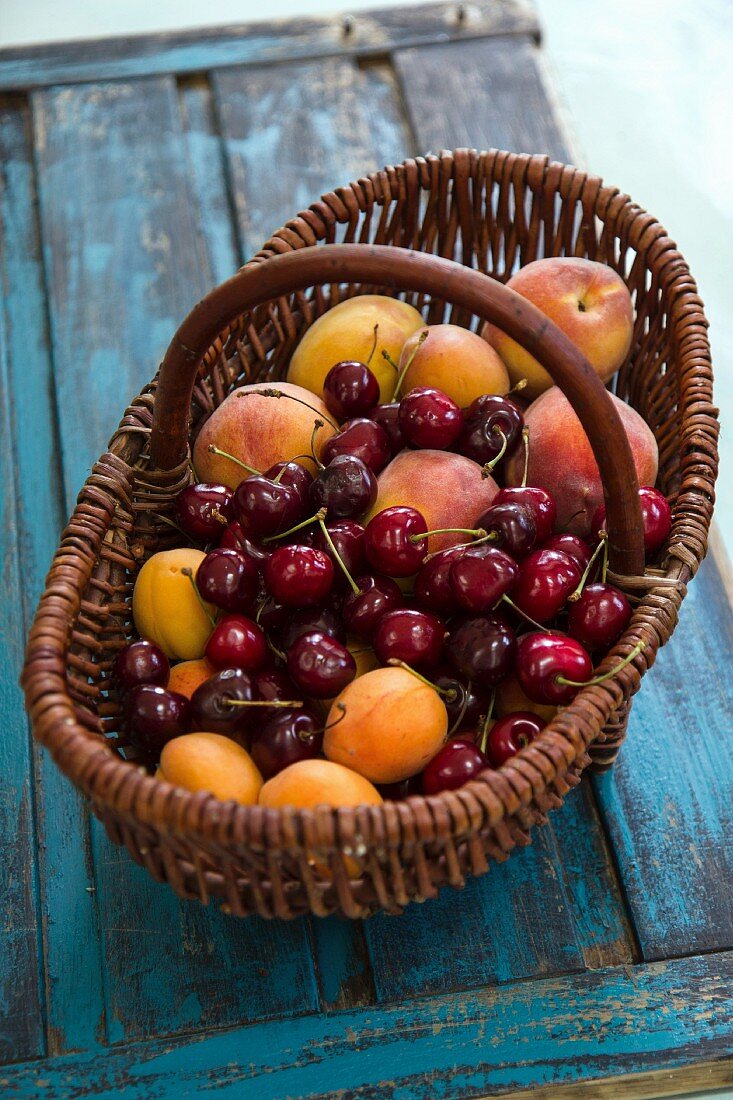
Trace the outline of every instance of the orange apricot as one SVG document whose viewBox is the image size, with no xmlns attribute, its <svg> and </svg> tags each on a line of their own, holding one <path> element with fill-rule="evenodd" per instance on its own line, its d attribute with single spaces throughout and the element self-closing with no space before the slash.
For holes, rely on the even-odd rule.
<svg viewBox="0 0 733 1100">
<path fill-rule="evenodd" d="M 362 805 L 380 805 L 384 799 L 369 781 L 349 768 L 327 760 L 312 759 L 300 761 L 289 766 L 265 783 L 259 794 L 259 804 L 273 808 L 288 806 L 299 808 L 314 808 L 320 805 L 352 807 Z"/>
<path fill-rule="evenodd" d="M 143 565 L 137 577 L 133 593 L 133 615 L 136 628 L 141 636 L 158 644 L 169 658 L 190 660 L 203 658 L 205 646 L 212 629 L 211 621 L 199 600 L 190 576 L 183 572 L 190 570 L 194 577 L 205 553 L 187 546 L 153 554 Z M 210 615 L 217 609 L 209 607 Z"/>
<path fill-rule="evenodd" d="M 206 732 L 197 732 L 176 737 L 166 744 L 161 754 L 159 771 L 160 777 L 175 785 L 191 791 L 206 791 L 221 800 L 232 800 L 244 805 L 256 805 L 263 782 L 262 776 L 247 751 L 231 739 L 219 734 Z"/>
<path fill-rule="evenodd" d="M 556 714 L 557 708 L 534 703 L 527 697 L 517 679 L 512 677 L 499 684 L 496 690 L 495 705 L 495 714 L 499 717 L 518 711 L 528 711 L 536 714 L 548 723 Z"/>
<path fill-rule="evenodd" d="M 204 658 L 194 660 L 182 661 L 171 667 L 167 689 L 183 695 L 190 699 L 198 686 L 214 675 L 217 670 Z"/>
</svg>

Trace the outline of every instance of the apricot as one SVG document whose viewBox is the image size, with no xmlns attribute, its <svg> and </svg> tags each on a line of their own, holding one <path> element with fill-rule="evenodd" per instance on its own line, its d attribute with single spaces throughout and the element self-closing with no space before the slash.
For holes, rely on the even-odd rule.
<svg viewBox="0 0 733 1100">
<path fill-rule="evenodd" d="M 197 549 L 183 547 L 153 554 L 144 564 L 137 577 L 133 594 L 133 615 L 136 628 L 141 636 L 158 644 L 170 659 L 196 660 L 203 657 L 205 646 L 212 629 L 212 623 L 198 599 L 190 578 L 182 570 L 190 569 L 194 577 L 205 554 Z M 210 614 L 214 614 L 217 609 L 209 605 Z"/>
<path fill-rule="evenodd" d="M 323 746 L 327 758 L 350 768 L 376 783 L 391 783 L 401 781 L 419 773 L 444 743 L 448 727 L 447 711 L 438 693 L 404 668 L 378 668 L 352 682 L 335 700 L 329 713 Z"/>
<path fill-rule="evenodd" d="M 234 741 L 220 734 L 205 732 L 199 732 L 182 735 L 168 742 L 162 751 L 159 770 L 160 777 L 175 785 L 191 791 L 206 791 L 223 801 L 232 800 L 244 805 L 256 805 L 263 782 L 262 776 L 247 751 Z"/>
<path fill-rule="evenodd" d="M 361 295 L 340 303 L 318 318 L 303 336 L 292 357 L 288 373 L 288 381 L 306 388 L 315 394 L 322 395 L 325 376 L 338 361 L 349 359 L 367 362 L 374 342 L 374 326 L 378 324 L 377 345 L 369 364 L 380 385 L 380 398 L 383 403 L 391 400 L 397 377 L 396 370 L 381 356 L 384 349 L 397 364 L 406 339 L 424 324 L 422 317 L 418 311 L 404 302 L 383 295 Z"/>
<path fill-rule="evenodd" d="M 405 374 L 400 392 L 403 396 L 416 387 L 435 387 L 450 396 L 460 407 L 465 408 L 482 394 L 505 394 L 510 386 L 507 370 L 497 351 L 485 340 L 473 332 L 452 323 L 425 327 L 410 336 L 403 347 L 399 365 L 403 367 L 414 351 L 422 334 L 427 332 L 427 338 L 415 353 L 411 363 Z"/>
<path fill-rule="evenodd" d="M 380 794 L 366 778 L 347 767 L 327 760 L 313 759 L 298 762 L 287 767 L 265 783 L 259 794 L 259 804 L 273 808 L 288 806 L 299 808 L 314 808 L 320 805 L 326 805 L 334 807 L 352 807 L 362 805 L 380 805 L 383 800 Z"/>
<path fill-rule="evenodd" d="M 495 713 L 499 717 L 518 711 L 528 711 L 536 714 L 546 722 L 550 722 L 557 712 L 556 707 L 534 703 L 527 697 L 518 681 L 514 676 L 499 684 L 496 690 L 495 705 Z"/>
<path fill-rule="evenodd" d="M 168 685 L 169 689 L 185 696 L 190 699 L 197 687 L 215 674 L 217 670 L 204 658 L 179 662 L 171 668 Z"/>
</svg>

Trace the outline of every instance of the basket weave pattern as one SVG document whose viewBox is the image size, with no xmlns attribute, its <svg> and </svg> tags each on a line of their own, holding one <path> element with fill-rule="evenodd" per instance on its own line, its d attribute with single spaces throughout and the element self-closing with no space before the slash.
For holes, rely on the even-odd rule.
<svg viewBox="0 0 733 1100">
<path fill-rule="evenodd" d="M 601 685 L 583 689 L 534 742 L 496 771 L 488 772 L 458 791 L 363 809 L 296 811 L 233 806 L 159 782 L 122 756 L 119 700 L 110 676 L 114 655 L 132 636 L 131 595 L 136 571 L 151 552 L 182 543 L 169 523 L 175 495 L 191 478 L 187 462 L 168 472 L 153 469 L 149 453 L 156 383 L 151 383 L 127 410 L 107 452 L 96 463 L 57 552 L 30 639 L 23 680 L 35 735 L 91 802 L 113 841 L 124 844 L 138 862 L 184 897 L 218 897 L 234 914 L 289 918 L 307 912 L 361 917 L 379 908 L 397 914 L 410 900 L 431 897 L 444 882 L 458 887 L 530 840 L 530 830 L 556 808 L 592 759 L 599 768 L 612 763 L 625 732 L 630 701 L 658 648 L 671 636 L 686 586 L 705 554 L 717 466 L 717 424 L 705 317 L 687 264 L 658 222 L 600 179 L 538 157 L 462 151 L 406 161 L 326 196 L 279 230 L 250 264 L 266 264 L 272 255 L 326 242 L 386 243 L 443 256 L 505 281 L 516 267 L 542 256 L 580 255 L 609 264 L 625 278 L 634 299 L 636 322 L 631 352 L 617 379 L 617 394 L 638 409 L 654 431 L 660 450 L 660 486 L 673 502 L 673 528 L 663 569 L 619 582 L 639 600 L 629 628 L 600 667 L 607 670 L 643 639 L 647 647 L 629 666 Z M 293 349 L 307 327 L 328 308 L 355 293 L 392 292 L 387 285 L 342 284 L 306 288 L 233 317 L 209 347 L 191 350 L 201 364 L 191 406 L 192 440 L 203 421 L 237 384 L 284 377 Z M 438 299 L 402 294 L 432 322 L 448 321 L 478 328 L 478 319 Z M 363 870 L 352 879 L 354 856 Z"/>
</svg>

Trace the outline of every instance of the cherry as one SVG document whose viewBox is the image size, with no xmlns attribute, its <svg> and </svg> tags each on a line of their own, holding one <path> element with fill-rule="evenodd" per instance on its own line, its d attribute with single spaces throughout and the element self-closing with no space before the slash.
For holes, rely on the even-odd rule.
<svg viewBox="0 0 733 1100">
<path fill-rule="evenodd" d="M 549 621 L 556 615 L 579 584 L 582 574 L 577 562 L 562 551 L 550 550 L 537 550 L 524 559 L 519 568 L 519 575 L 512 594 L 513 601 L 519 609 L 532 619 L 541 623 Z"/>
<path fill-rule="evenodd" d="M 205 646 L 205 657 L 217 668 L 238 668 L 248 671 L 254 671 L 264 666 L 269 660 L 269 651 L 263 631 L 255 622 L 245 616 L 232 614 L 223 617 L 214 628 Z"/>
<path fill-rule="evenodd" d="M 373 420 L 361 418 L 351 420 L 343 425 L 340 432 L 329 437 L 323 448 L 321 456 L 323 462 L 328 464 L 338 455 L 351 455 L 361 460 L 374 474 L 378 474 L 391 458 L 391 449 L 389 439 L 383 428 Z"/>
<path fill-rule="evenodd" d="M 158 686 L 147 684 L 140 684 L 132 688 L 124 700 L 124 714 L 131 743 L 137 747 L 157 757 L 164 746 L 171 739 L 187 732 L 190 726 L 191 711 L 189 701 L 185 696 Z"/>
<path fill-rule="evenodd" d="M 224 529 L 219 542 L 219 546 L 224 549 L 233 549 L 242 555 L 252 560 L 260 571 L 271 554 L 272 549 L 255 541 L 238 521 L 233 521 Z"/>
<path fill-rule="evenodd" d="M 370 641 L 384 615 L 403 606 L 404 600 L 403 594 L 397 583 L 389 577 L 367 574 L 355 578 L 359 593 L 351 593 L 346 597 L 343 607 L 343 620 L 348 630 L 359 637 Z"/>
<path fill-rule="evenodd" d="M 483 686 L 493 687 L 508 675 L 515 655 L 516 643 L 514 633 L 504 619 L 496 614 L 467 619 L 452 630 L 446 644 L 448 655 L 453 666 L 460 675 Z"/>
<path fill-rule="evenodd" d="M 252 674 L 255 698 L 266 702 L 270 701 L 281 702 L 297 698 L 297 690 L 290 680 L 286 673 L 277 669 L 265 669 Z M 270 709 L 260 708 L 260 714 L 263 719 L 272 714 L 282 713 L 280 708 L 274 707 Z"/>
<path fill-rule="evenodd" d="M 632 614 L 632 608 L 625 595 L 617 588 L 609 584 L 598 583 L 585 586 L 577 601 L 571 600 L 568 605 L 568 633 L 589 650 L 607 650 L 622 634 L 629 622 Z"/>
<path fill-rule="evenodd" d="M 276 601 L 268 594 L 259 605 L 255 621 L 267 634 L 272 634 L 285 627 L 292 617 L 292 611 Z"/>
<path fill-rule="evenodd" d="M 391 403 L 378 405 L 371 415 L 372 419 L 384 430 L 389 440 L 391 452 L 393 456 L 405 447 L 405 439 L 402 433 L 399 417 L 400 402 Z"/>
<path fill-rule="evenodd" d="M 646 558 L 652 557 L 662 546 L 670 532 L 672 515 L 670 506 L 665 496 L 654 487 L 647 486 L 639 488 L 644 534 L 644 546 Z M 606 526 L 606 512 L 605 505 L 601 505 L 594 514 L 591 527 L 592 531 L 599 536 Z"/>
<path fill-rule="evenodd" d="M 449 582 L 457 602 L 461 607 L 470 611 L 479 612 L 487 611 L 494 607 L 501 598 L 512 589 L 517 579 L 519 568 L 514 560 L 502 551 L 485 543 L 474 547 L 467 547 L 464 551 L 451 565 L 449 575 Z"/>
<path fill-rule="evenodd" d="M 503 763 L 536 738 L 546 724 L 535 713 L 518 711 L 506 715 L 496 721 L 487 736 L 485 752 L 491 765 L 498 769 Z"/>
<path fill-rule="evenodd" d="M 443 702 L 448 713 L 449 729 L 464 730 L 475 728 L 481 715 L 485 712 L 486 700 L 474 687 L 471 681 L 465 682 L 456 678 L 449 670 L 433 677 L 434 685 L 441 689 Z"/>
<path fill-rule="evenodd" d="M 249 703 L 258 698 L 252 676 L 240 668 L 232 667 L 220 671 L 197 687 L 191 698 L 192 724 L 194 730 L 226 734 L 233 734 L 243 731 L 251 715 L 248 707 L 237 704 Z"/>
<path fill-rule="evenodd" d="M 372 639 L 373 648 L 380 661 L 385 664 L 392 660 L 399 660 L 417 668 L 430 668 L 440 660 L 446 629 L 442 621 L 434 615 L 417 610 L 406 608 L 399 608 L 384 614 L 377 626 Z"/>
<path fill-rule="evenodd" d="M 232 505 L 235 517 L 250 534 L 257 536 L 260 540 L 284 532 L 297 523 L 302 516 L 303 506 L 299 492 L 290 486 L 281 484 L 263 475 L 255 475 L 247 478 L 240 483 L 233 496 Z"/>
<path fill-rule="evenodd" d="M 536 540 L 536 524 L 533 510 L 525 504 L 507 501 L 506 502 L 492 505 L 481 517 L 477 523 L 477 527 L 482 528 L 491 536 L 492 545 L 500 548 L 517 560 L 526 556 L 534 547 Z"/>
<path fill-rule="evenodd" d="M 355 360 L 344 360 L 335 364 L 326 375 L 323 386 L 323 398 L 327 407 L 339 420 L 367 415 L 378 405 L 380 393 L 379 384 L 376 377 L 365 363 Z"/>
<path fill-rule="evenodd" d="M 474 400 L 464 414 L 464 426 L 457 444 L 457 451 L 483 465 L 495 459 L 503 449 L 510 450 L 519 438 L 524 424 L 524 419 L 520 408 L 510 399 L 494 394 L 486 394 Z"/>
<path fill-rule="evenodd" d="M 575 560 L 580 570 L 584 572 L 590 561 L 592 553 L 592 549 L 585 540 L 578 536 L 569 533 L 559 532 L 552 535 L 544 541 L 540 549 L 545 550 L 556 550 L 561 551 Z"/>
<path fill-rule="evenodd" d="M 541 543 L 552 534 L 556 521 L 556 507 L 554 499 L 547 490 L 533 486 L 514 486 L 502 488 L 492 502 L 494 506 L 509 502 L 525 505 L 532 511 L 535 521 L 537 543 Z"/>
<path fill-rule="evenodd" d="M 298 638 L 304 634 L 316 631 L 330 636 L 341 643 L 345 643 L 347 636 L 344 622 L 341 617 L 333 608 L 327 606 L 319 608 L 306 608 L 294 611 L 289 610 L 286 622 L 281 625 L 278 635 L 278 640 L 284 650 L 289 650 Z"/>
<path fill-rule="evenodd" d="M 516 656 L 516 672 L 521 687 L 530 700 L 536 703 L 558 705 L 570 702 L 579 688 L 562 682 L 559 677 L 578 682 L 588 681 L 593 671 L 591 659 L 580 643 L 564 634 L 557 632 L 524 634 L 518 641 Z"/>
<path fill-rule="evenodd" d="M 334 568 L 331 558 L 321 550 L 302 545 L 286 545 L 276 549 L 264 567 L 264 579 L 267 589 L 277 602 L 289 607 L 309 607 L 321 604 L 332 588 L 334 580 Z"/>
<path fill-rule="evenodd" d="M 376 498 L 377 492 L 376 478 L 367 465 L 358 458 L 347 454 L 336 455 L 330 463 L 319 472 L 310 488 L 309 495 L 311 504 L 317 509 L 326 508 L 329 518 L 336 519 L 361 516 L 371 508 Z"/>
<path fill-rule="evenodd" d="M 458 607 L 456 596 L 450 583 L 450 571 L 453 563 L 460 559 L 466 549 L 466 546 L 456 546 L 430 555 L 420 568 L 415 579 L 414 592 L 416 600 L 422 607 L 439 614 L 450 614 L 456 611 Z"/>
<path fill-rule="evenodd" d="M 377 789 L 385 800 L 394 801 L 401 801 L 413 795 L 418 795 L 422 793 L 422 779 L 419 774 L 402 781 L 386 784 L 376 784 Z"/>
<path fill-rule="evenodd" d="M 366 565 L 366 559 L 364 547 L 364 527 L 352 519 L 343 519 L 326 524 L 329 537 L 348 572 L 352 577 L 363 572 Z M 333 558 L 333 552 L 320 526 L 314 530 L 310 540 L 311 545 L 324 552 L 333 560 L 334 566 L 339 565 Z M 335 571 L 335 586 L 341 588 L 348 587 L 348 582 L 340 565 Z"/>
<path fill-rule="evenodd" d="M 400 505 L 388 507 L 377 513 L 366 526 L 364 544 L 367 560 L 375 569 L 388 575 L 398 577 L 409 576 L 417 571 L 426 552 L 427 541 L 413 537 L 427 534 L 427 527 L 424 517 L 415 509 Z"/>
<path fill-rule="evenodd" d="M 300 636 L 287 652 L 287 668 L 291 679 L 304 694 L 316 699 L 330 698 L 338 694 L 354 679 L 356 672 L 356 664 L 354 658 L 346 647 L 325 633 L 314 631 Z"/>
<path fill-rule="evenodd" d="M 176 512 L 179 525 L 194 540 L 208 541 L 218 538 L 223 528 L 232 518 L 232 490 L 224 485 L 205 483 L 199 483 L 185 487 L 176 497 Z"/>
<path fill-rule="evenodd" d="M 422 774 L 422 786 L 424 795 L 433 795 L 441 791 L 458 789 L 490 766 L 486 757 L 477 746 L 470 741 L 458 738 L 447 742 L 425 768 Z"/>
<path fill-rule="evenodd" d="M 126 692 L 139 685 L 148 684 L 165 687 L 168 681 L 170 666 L 168 658 L 158 645 L 142 638 L 129 644 L 116 655 L 114 666 L 114 676 L 122 692 Z"/>
<path fill-rule="evenodd" d="M 250 754 L 265 780 L 270 778 L 290 765 L 302 760 L 313 759 L 320 754 L 323 738 L 323 730 L 320 722 L 310 710 L 284 708 L 271 712 L 252 732 L 250 742 Z"/>
<path fill-rule="evenodd" d="M 463 414 L 459 406 L 446 394 L 440 390 L 428 387 L 418 387 L 409 392 L 400 402 L 399 415 L 399 424 L 403 437 L 414 446 L 421 448 L 446 449 L 454 443 L 460 434 L 463 426 Z"/>
<path fill-rule="evenodd" d="M 313 476 L 310 471 L 295 461 L 278 461 L 265 472 L 265 477 L 295 490 L 303 501 L 307 500 L 308 491 L 313 480 Z"/>
<path fill-rule="evenodd" d="M 253 560 L 232 549 L 218 548 L 209 552 L 198 567 L 195 578 L 197 587 L 203 599 L 227 611 L 248 613 L 252 611 L 259 588 L 259 576 L 258 569 Z"/>
</svg>

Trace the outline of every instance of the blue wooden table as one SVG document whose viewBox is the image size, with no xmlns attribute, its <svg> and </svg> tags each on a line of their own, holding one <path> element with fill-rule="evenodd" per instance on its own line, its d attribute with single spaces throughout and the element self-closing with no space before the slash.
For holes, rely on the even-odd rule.
<svg viewBox="0 0 733 1100">
<path fill-rule="evenodd" d="M 229 275 L 288 217 L 325 190 L 408 154 L 464 145 L 495 146 L 573 159 L 543 73 L 535 16 L 517 0 L 436 6 L 365 16 L 1 53 L 0 57 L 0 332 L 3 604 L 0 765 L 1 769 L 0 1096 L 177 1098 L 200 1092 L 237 1097 L 443 1098 L 485 1096 L 542 1088 L 541 1096 L 649 1096 L 733 1081 L 733 747 L 729 704 L 733 639 L 725 569 L 710 556 L 685 600 L 680 627 L 634 703 L 628 740 L 613 772 L 586 780 L 529 846 L 482 879 L 396 918 L 246 923 L 178 899 L 111 845 L 74 790 L 31 744 L 16 682 L 26 633 L 57 538 L 79 488 L 130 399 L 151 376 L 178 322 L 205 290 Z"/>
</svg>

